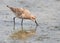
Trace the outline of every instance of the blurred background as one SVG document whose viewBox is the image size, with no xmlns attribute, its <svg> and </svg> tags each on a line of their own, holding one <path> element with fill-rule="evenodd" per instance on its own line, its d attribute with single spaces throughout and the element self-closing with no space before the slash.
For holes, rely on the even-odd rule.
<svg viewBox="0 0 60 43">
<path fill-rule="evenodd" d="M 31 13 L 32 14 L 36 16 L 37 18 L 36 19 L 39 25 L 36 29 L 38 29 L 36 31 L 36 35 L 26 40 L 26 43 L 60 43 L 60 0 L 0 0 L 0 43 L 24 43 L 23 40 L 14 40 L 9 38 L 9 36 L 13 31 L 14 33 L 13 28 L 13 17 L 15 17 L 14 13 L 8 8 L 5 6 L 9 5 L 9 6 L 21 8 L 21 7 L 24 8 L 28 9 Z M 24 20 L 24 24 L 23 28 L 27 30 L 31 29 L 35 29 L 35 23 L 29 20 Z M 22 29 L 21 28 L 20 23 L 21 23 L 21 19 L 16 18 L 16 24 L 15 31 L 18 30 Z"/>
</svg>

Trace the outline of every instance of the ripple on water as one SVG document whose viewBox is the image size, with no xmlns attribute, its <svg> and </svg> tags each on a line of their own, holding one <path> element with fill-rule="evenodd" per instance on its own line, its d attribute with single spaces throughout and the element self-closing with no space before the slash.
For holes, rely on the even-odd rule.
<svg viewBox="0 0 60 43">
<path fill-rule="evenodd" d="M 35 41 L 44 41 L 46 38 L 47 40 L 51 38 L 50 37 L 45 35 L 41 35 L 43 36 L 38 36 Z"/>
</svg>

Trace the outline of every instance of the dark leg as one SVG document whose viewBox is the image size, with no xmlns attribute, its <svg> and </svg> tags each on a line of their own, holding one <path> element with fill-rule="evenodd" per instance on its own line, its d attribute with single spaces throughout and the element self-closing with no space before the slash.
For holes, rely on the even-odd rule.
<svg viewBox="0 0 60 43">
<path fill-rule="evenodd" d="M 37 27 L 38 25 L 38 24 L 36 20 L 35 21 Z"/>
<path fill-rule="evenodd" d="M 23 17 L 21 23 L 22 31 L 23 29 Z"/>
<path fill-rule="evenodd" d="M 15 18 L 17 17 L 13 17 L 13 19 L 14 25 L 13 30 L 15 30 Z"/>
<path fill-rule="evenodd" d="M 21 25 L 21 28 L 23 32 L 23 25 Z"/>
<path fill-rule="evenodd" d="M 22 18 L 21 25 L 22 27 L 23 24 L 23 20 Z"/>
</svg>

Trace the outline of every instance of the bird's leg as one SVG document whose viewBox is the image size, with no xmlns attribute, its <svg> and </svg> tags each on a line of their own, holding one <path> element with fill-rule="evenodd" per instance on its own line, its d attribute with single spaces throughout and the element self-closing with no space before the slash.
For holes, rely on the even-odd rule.
<svg viewBox="0 0 60 43">
<path fill-rule="evenodd" d="M 21 23 L 22 31 L 23 29 L 23 17 Z"/>
<path fill-rule="evenodd" d="M 23 25 L 21 25 L 21 28 L 23 32 Z"/>
<path fill-rule="evenodd" d="M 17 17 L 13 17 L 13 19 L 14 25 L 13 30 L 15 30 L 15 18 Z"/>
<path fill-rule="evenodd" d="M 21 26 L 23 25 L 23 19 L 22 17 Z"/>
<path fill-rule="evenodd" d="M 37 27 L 38 25 L 38 24 L 36 20 L 35 21 Z"/>
</svg>

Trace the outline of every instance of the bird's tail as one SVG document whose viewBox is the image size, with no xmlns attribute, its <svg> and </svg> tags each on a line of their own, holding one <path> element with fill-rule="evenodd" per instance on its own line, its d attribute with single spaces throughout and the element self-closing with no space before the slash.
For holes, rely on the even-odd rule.
<svg viewBox="0 0 60 43">
<path fill-rule="evenodd" d="M 7 6 L 8 8 L 12 8 L 8 5 Z"/>
</svg>

